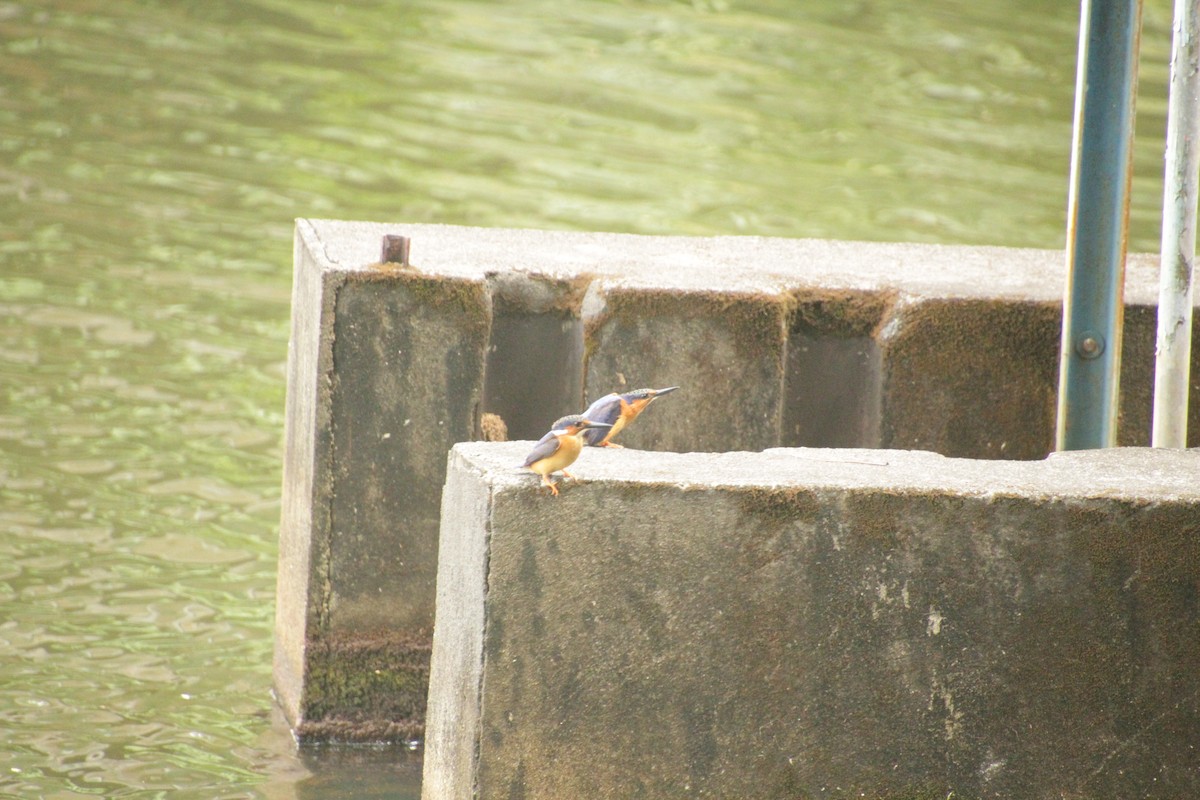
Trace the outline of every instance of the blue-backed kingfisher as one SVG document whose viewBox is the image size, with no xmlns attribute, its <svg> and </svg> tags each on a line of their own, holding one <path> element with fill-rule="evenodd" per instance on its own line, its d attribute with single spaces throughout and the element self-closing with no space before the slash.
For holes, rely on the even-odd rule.
<svg viewBox="0 0 1200 800">
<path fill-rule="evenodd" d="M 583 414 L 585 418 L 598 422 L 611 423 L 607 432 L 596 425 L 583 433 L 586 443 L 591 446 L 622 447 L 611 441 L 621 430 L 634 420 L 658 397 L 674 391 L 680 387 L 674 386 L 661 389 L 653 389 L 645 388 L 621 394 L 613 393 L 606 395 L 593 402 Z"/>
<path fill-rule="evenodd" d="M 550 488 L 552 494 L 557 496 L 559 492 L 557 486 L 550 479 L 550 474 L 561 470 L 566 478 L 574 478 L 566 469 L 578 458 L 583 446 L 582 436 L 588 431 L 593 430 L 598 431 L 612 427 L 612 423 L 594 422 L 582 415 L 569 415 L 561 418 L 554 423 L 550 431 L 541 438 L 526 459 L 523 466 L 542 476 L 542 483 Z"/>
</svg>

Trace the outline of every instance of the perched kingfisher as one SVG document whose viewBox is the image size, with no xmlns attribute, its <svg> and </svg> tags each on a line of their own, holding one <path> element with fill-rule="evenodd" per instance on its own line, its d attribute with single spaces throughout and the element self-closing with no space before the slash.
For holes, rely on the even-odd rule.
<svg viewBox="0 0 1200 800">
<path fill-rule="evenodd" d="M 680 387 L 674 386 L 661 389 L 653 389 L 645 388 L 621 394 L 613 393 L 606 395 L 593 402 L 583 414 L 586 419 L 609 423 L 609 430 L 603 431 L 600 426 L 593 424 L 592 429 L 585 431 L 584 436 L 586 443 L 591 446 L 622 447 L 611 441 L 623 428 L 636 419 L 638 415 L 658 397 L 674 391 Z"/>
<path fill-rule="evenodd" d="M 587 431 L 612 428 L 612 423 L 594 422 L 582 415 L 569 415 L 561 418 L 554 423 L 550 431 L 541 438 L 526 459 L 523 466 L 542 476 L 542 483 L 550 488 L 552 494 L 557 496 L 559 492 L 557 486 L 550 479 L 550 473 L 561 470 L 564 476 L 573 479 L 566 469 L 578 458 L 583 446 L 582 438 Z"/>
</svg>

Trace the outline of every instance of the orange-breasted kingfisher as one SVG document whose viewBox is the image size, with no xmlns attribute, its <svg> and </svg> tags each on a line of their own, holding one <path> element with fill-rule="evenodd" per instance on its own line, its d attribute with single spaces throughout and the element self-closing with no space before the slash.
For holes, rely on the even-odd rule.
<svg viewBox="0 0 1200 800">
<path fill-rule="evenodd" d="M 613 438 L 625 427 L 634 420 L 658 397 L 674 391 L 680 387 L 673 386 L 661 389 L 653 389 L 645 388 L 621 394 L 613 393 L 606 395 L 593 402 L 583 414 L 585 418 L 599 422 L 610 423 L 610 428 L 606 431 L 597 426 L 584 432 L 585 442 L 591 446 L 622 447 L 612 442 Z"/>
<path fill-rule="evenodd" d="M 569 415 L 561 418 L 554 423 L 550 431 L 541 438 L 526 459 L 523 466 L 542 476 L 542 483 L 550 488 L 552 494 L 556 496 L 560 493 L 554 482 L 550 480 L 550 474 L 560 470 L 566 478 L 573 478 L 566 468 L 573 464 L 578 457 L 583 447 L 582 437 L 588 431 L 594 430 L 598 432 L 612 427 L 612 423 L 594 422 L 582 415 Z"/>
</svg>

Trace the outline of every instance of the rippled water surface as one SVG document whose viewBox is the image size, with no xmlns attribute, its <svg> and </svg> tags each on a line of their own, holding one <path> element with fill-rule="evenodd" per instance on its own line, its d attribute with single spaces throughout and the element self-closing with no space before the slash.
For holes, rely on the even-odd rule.
<svg viewBox="0 0 1200 800">
<path fill-rule="evenodd" d="M 182 2 L 0 1 L 0 724 L 0 794 L 27 797 L 316 798 L 415 797 L 419 764 L 412 756 L 368 751 L 298 753 L 275 719 L 269 691 L 292 222 L 298 216 L 708 235 L 734 233 L 1061 247 L 1079 5 L 1008 1 L 855 2 L 559 0 L 329 3 L 301 0 Z M 1135 250 L 1157 250 L 1170 6 L 1157 0 L 1146 5 L 1132 240 Z"/>
</svg>

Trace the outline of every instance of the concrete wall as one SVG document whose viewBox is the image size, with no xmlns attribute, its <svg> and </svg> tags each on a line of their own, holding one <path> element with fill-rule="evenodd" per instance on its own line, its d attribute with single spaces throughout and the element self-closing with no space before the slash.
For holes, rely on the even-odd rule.
<svg viewBox="0 0 1200 800">
<path fill-rule="evenodd" d="M 491 302 L 479 282 L 399 271 L 330 269 L 319 261 L 312 240 L 298 236 L 289 382 L 275 657 L 275 690 L 296 732 L 304 739 L 407 739 L 421 734 L 426 693 L 437 552 L 438 511 L 446 450 L 455 442 L 474 439 L 483 391 L 484 353 L 491 327 Z"/>
<path fill-rule="evenodd" d="M 613 389 L 676 385 L 684 388 L 657 404 L 620 438 L 628 447 L 680 451 L 758 450 L 782 445 L 927 449 L 956 457 L 1040 459 L 1052 445 L 1063 255 L 1051 251 L 724 237 L 706 239 L 299 220 L 297 224 L 276 631 L 275 688 L 290 721 L 303 739 L 381 740 L 420 735 L 424 712 L 437 555 L 438 503 L 445 474 L 445 454 L 452 443 L 482 438 L 481 414 L 499 414 L 513 439 L 536 439 L 558 417 Z M 1157 259 L 1134 258 L 1130 262 L 1121 443 L 1148 441 Z M 377 263 L 387 233 L 411 237 L 411 266 Z M 1200 390 L 1194 386 L 1192 439 L 1200 443 Z M 1200 384 L 1200 344 L 1192 376 Z"/>
<path fill-rule="evenodd" d="M 443 502 L 436 627 L 423 785 L 425 798 L 743 798 L 857 797 L 1108 798 L 1195 797 L 1200 789 L 1200 463 L 1200 452 L 1125 449 L 1058 455 L 1039 462 L 977 461 L 903 451 L 780 449 L 759 453 L 689 454 L 588 450 L 572 470 L 581 479 L 553 499 L 516 468 L 528 444 L 459 444 L 452 452 Z"/>
</svg>

